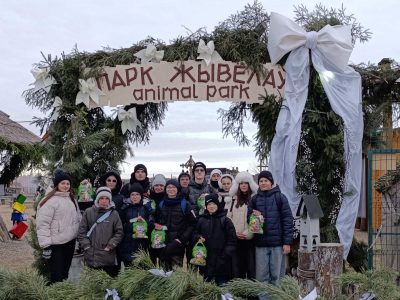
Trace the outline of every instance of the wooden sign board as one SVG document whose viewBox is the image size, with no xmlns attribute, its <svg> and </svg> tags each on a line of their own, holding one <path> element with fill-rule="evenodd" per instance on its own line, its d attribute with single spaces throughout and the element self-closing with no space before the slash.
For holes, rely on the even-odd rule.
<svg viewBox="0 0 400 300">
<path fill-rule="evenodd" d="M 125 65 L 119 65 L 115 67 L 104 67 L 103 72 L 96 78 L 98 87 L 105 95 L 100 97 L 100 106 L 108 106 L 127 105 L 132 103 L 143 104 L 150 102 L 158 103 L 164 101 L 170 102 L 177 101 L 243 101 L 249 103 L 261 103 L 260 95 L 273 94 L 279 96 L 283 95 L 283 89 L 285 81 L 285 75 L 281 67 L 264 64 L 264 74 L 259 75 L 240 64 L 229 62 L 219 62 L 208 66 L 202 61 L 186 61 L 182 62 L 167 62 Z"/>
</svg>

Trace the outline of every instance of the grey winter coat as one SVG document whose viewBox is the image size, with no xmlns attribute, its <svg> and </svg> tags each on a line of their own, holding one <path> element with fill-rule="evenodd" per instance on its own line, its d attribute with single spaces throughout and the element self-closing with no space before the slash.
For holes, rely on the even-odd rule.
<svg viewBox="0 0 400 300">
<path fill-rule="evenodd" d="M 113 203 L 106 209 L 101 208 L 96 205 L 86 209 L 79 227 L 78 240 L 81 246 L 84 250 L 84 257 L 86 264 L 92 267 L 96 267 L 111 266 L 116 264 L 116 247 L 121 241 L 123 237 L 123 227 L 118 213 L 114 209 L 114 204 Z M 97 225 L 88 238 L 87 233 L 98 218 L 109 210 L 112 211 L 109 217 L 102 222 L 97 224 Z M 104 250 L 107 246 L 110 250 L 108 251 Z"/>
</svg>

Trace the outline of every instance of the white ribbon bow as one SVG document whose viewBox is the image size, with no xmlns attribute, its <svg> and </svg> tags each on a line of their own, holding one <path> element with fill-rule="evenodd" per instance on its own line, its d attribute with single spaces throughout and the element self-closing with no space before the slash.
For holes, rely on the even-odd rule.
<svg viewBox="0 0 400 300">
<path fill-rule="evenodd" d="M 299 295 L 299 300 L 314 300 L 318 298 L 316 297 L 318 297 L 316 288 L 314 288 L 310 293 L 303 298 Z"/>
<path fill-rule="evenodd" d="M 211 63 L 215 63 L 219 62 L 223 60 L 219 54 L 215 49 L 214 43 L 213 41 L 209 41 L 206 46 L 204 40 L 200 39 L 197 52 L 199 53 L 199 55 L 196 59 L 204 60 L 207 66 Z"/>
<path fill-rule="evenodd" d="M 141 50 L 134 54 L 134 56 L 141 59 L 141 63 L 154 62 L 160 62 L 163 58 L 164 54 L 164 50 L 157 51 L 155 46 L 153 44 L 149 44 L 146 48 Z"/>
<path fill-rule="evenodd" d="M 287 53 L 302 46 L 304 46 L 312 50 L 316 48 L 334 65 L 338 67 L 340 70 L 344 70 L 347 66 L 351 53 L 353 49 L 351 37 L 351 27 L 346 25 L 341 25 L 333 26 L 327 25 L 318 32 L 307 32 L 297 24 L 291 20 L 277 13 L 271 12 L 270 32 L 268 39 L 268 49 L 272 64 L 275 64 Z"/>
<path fill-rule="evenodd" d="M 53 113 L 50 119 L 50 121 L 54 121 L 54 120 L 58 119 L 59 115 L 59 111 L 62 106 L 62 100 L 61 98 L 57 96 L 54 101 L 53 105 L 53 109 L 54 109 Z"/>
<path fill-rule="evenodd" d="M 233 296 L 229 293 L 225 293 L 227 294 L 222 294 L 221 296 L 221 300 L 234 300 Z"/>
<path fill-rule="evenodd" d="M 107 289 L 106 290 L 106 294 L 104 298 L 106 300 L 111 296 L 113 300 L 120 300 L 120 298 L 117 291 L 114 289 L 111 290 Z"/>
<path fill-rule="evenodd" d="M 157 276 L 168 277 L 172 275 L 173 271 L 166 272 L 162 269 L 150 269 L 149 272 L 154 275 Z"/>
<path fill-rule="evenodd" d="M 98 106 L 99 104 L 100 96 L 104 96 L 104 93 L 98 88 L 96 80 L 93 78 L 86 79 L 88 80 L 79 79 L 79 87 L 80 91 L 78 93 L 76 97 L 76 105 L 77 105 L 81 103 L 85 104 L 88 108 L 92 108 L 91 107 L 90 103 L 95 104 L 91 106 Z"/>
<path fill-rule="evenodd" d="M 276 133 L 272 142 L 269 166 L 272 173 L 283 194 L 287 197 L 293 213 L 296 212 L 300 199 L 296 189 L 296 181 L 295 174 L 298 146 L 300 140 L 302 115 L 306 102 L 308 91 L 310 68 L 309 54 L 311 49 L 311 56 L 314 67 L 319 74 L 320 79 L 334 112 L 342 118 L 344 123 L 344 154 L 346 166 L 343 193 L 343 199 L 336 223 L 340 240 L 344 247 L 344 255 L 346 259 L 351 245 L 360 197 L 362 172 L 361 155 L 363 128 L 363 120 L 361 100 L 361 76 L 347 65 L 352 49 L 350 26 L 326 26 L 318 32 L 306 32 L 294 22 L 276 13 L 271 13 L 268 43 L 268 48 L 272 63 L 276 63 L 286 54 L 290 52 L 284 67 L 286 72 L 285 85 L 285 100 L 279 114 L 276 126 Z"/>
<path fill-rule="evenodd" d="M 120 122 L 121 120 L 121 128 L 123 135 L 128 130 L 132 133 L 136 133 L 136 128 L 141 126 L 141 122 L 137 119 L 136 107 L 132 107 L 134 108 L 131 108 L 127 111 L 122 108 L 118 108 L 118 118 Z"/>
<path fill-rule="evenodd" d="M 49 74 L 49 68 L 43 68 L 36 67 L 30 71 L 35 79 L 35 82 L 31 84 L 35 85 L 34 86 L 34 92 L 36 92 L 41 89 L 43 89 L 48 93 L 52 85 L 56 83 L 56 80 L 50 75 Z"/>
</svg>

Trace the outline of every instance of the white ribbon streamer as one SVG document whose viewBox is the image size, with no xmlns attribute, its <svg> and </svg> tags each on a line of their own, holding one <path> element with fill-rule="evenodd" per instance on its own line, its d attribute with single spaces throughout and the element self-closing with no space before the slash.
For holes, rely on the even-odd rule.
<svg viewBox="0 0 400 300">
<path fill-rule="evenodd" d="M 299 295 L 299 300 L 314 300 L 318 298 L 316 297 L 318 297 L 316 288 L 314 288 L 310 293 L 303 298 L 300 296 Z"/>
<path fill-rule="evenodd" d="M 34 92 L 36 92 L 41 89 L 44 89 L 47 93 L 49 92 L 52 85 L 56 83 L 56 80 L 50 75 L 49 74 L 49 68 L 43 68 L 36 67 L 30 71 L 35 79 L 35 82 L 33 83 L 34 87 Z"/>
<path fill-rule="evenodd" d="M 149 272 L 154 275 L 157 276 L 168 277 L 172 275 L 173 271 L 166 272 L 162 269 L 150 269 Z"/>
<path fill-rule="evenodd" d="M 59 115 L 59 111 L 62 106 L 62 100 L 61 98 L 57 96 L 54 101 L 53 106 L 54 111 L 53 112 L 52 116 L 50 117 L 50 121 L 53 121 L 58 119 Z"/>
<path fill-rule="evenodd" d="M 163 58 L 164 54 L 164 50 L 157 51 L 155 46 L 153 44 L 149 44 L 146 48 L 141 50 L 134 54 L 134 56 L 141 59 L 141 63 L 154 62 L 160 62 Z"/>
<path fill-rule="evenodd" d="M 111 296 L 112 298 L 112 300 L 120 300 L 120 298 L 117 291 L 115 289 L 111 289 L 113 290 L 106 289 L 106 294 L 104 298 L 106 300 Z"/>
<path fill-rule="evenodd" d="M 219 54 L 215 49 L 214 42 L 210 40 L 206 45 L 204 41 L 204 40 L 200 39 L 197 52 L 199 53 L 199 55 L 196 59 L 204 60 L 207 66 L 211 63 L 216 63 L 224 60 L 222 58 Z"/>
<path fill-rule="evenodd" d="M 271 17 L 268 49 L 272 63 L 277 63 L 287 52 L 291 51 L 285 64 L 286 77 L 284 105 L 279 114 L 276 127 L 276 132 L 271 146 L 270 167 L 275 179 L 282 191 L 287 197 L 293 213 L 295 213 L 300 200 L 296 190 L 295 168 L 301 129 L 301 119 L 308 93 L 309 75 L 310 70 L 309 53 L 310 49 L 313 65 L 318 73 L 333 110 L 344 120 L 344 143 L 346 170 L 345 174 L 343 200 L 336 224 L 340 240 L 344 247 L 344 256 L 347 257 L 352 241 L 360 197 L 361 183 L 361 154 L 363 127 L 363 119 L 361 101 L 361 80 L 360 75 L 347 65 L 352 48 L 350 26 L 326 26 L 318 32 L 305 32 L 300 26 L 283 16 L 272 12 Z"/>
<path fill-rule="evenodd" d="M 132 134 L 136 132 L 136 128 L 141 126 L 141 123 L 137 118 L 136 108 L 134 107 L 132 108 L 131 108 L 127 111 L 122 108 L 118 109 L 118 118 L 120 122 L 121 120 L 121 129 L 123 134 L 125 134 L 125 132 L 129 130 Z"/>
<path fill-rule="evenodd" d="M 85 104 L 88 108 L 95 107 L 99 105 L 100 96 L 104 96 L 104 93 L 98 88 L 96 80 L 94 78 L 90 78 L 86 80 L 82 79 L 79 79 L 79 87 L 80 91 L 78 93 L 76 97 L 76 105 L 77 105 L 81 103 Z"/>
</svg>

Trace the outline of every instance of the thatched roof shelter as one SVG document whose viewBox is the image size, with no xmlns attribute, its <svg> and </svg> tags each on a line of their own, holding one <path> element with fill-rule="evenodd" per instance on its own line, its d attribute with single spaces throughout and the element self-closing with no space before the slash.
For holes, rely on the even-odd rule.
<svg viewBox="0 0 400 300">
<path fill-rule="evenodd" d="M 0 138 L 4 138 L 10 142 L 17 144 L 34 144 L 40 142 L 41 138 L 36 135 L 18 123 L 11 120 L 7 114 L 0 110 Z"/>
</svg>

